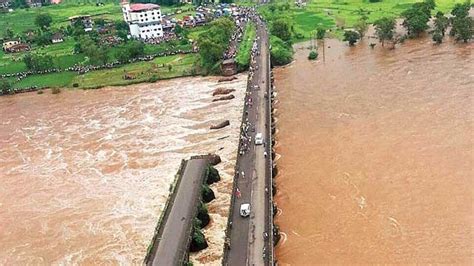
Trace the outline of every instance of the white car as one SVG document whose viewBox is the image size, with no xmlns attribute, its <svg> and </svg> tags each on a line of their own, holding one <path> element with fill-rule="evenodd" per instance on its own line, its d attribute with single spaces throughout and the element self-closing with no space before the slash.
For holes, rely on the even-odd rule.
<svg viewBox="0 0 474 266">
<path fill-rule="evenodd" d="M 250 204 L 246 203 L 242 204 L 241 203 L 240 210 L 240 214 L 242 217 L 246 217 L 250 215 Z"/>
<path fill-rule="evenodd" d="M 263 137 L 262 133 L 257 133 L 255 137 L 255 145 L 262 145 L 263 143 Z"/>
</svg>

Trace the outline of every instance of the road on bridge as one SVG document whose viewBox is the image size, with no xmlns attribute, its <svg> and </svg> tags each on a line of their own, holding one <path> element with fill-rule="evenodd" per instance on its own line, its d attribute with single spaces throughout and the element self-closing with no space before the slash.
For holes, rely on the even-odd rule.
<svg viewBox="0 0 474 266">
<path fill-rule="evenodd" d="M 261 132 L 265 137 L 268 130 L 266 123 L 268 100 L 266 96 L 269 90 L 269 54 L 268 34 L 263 22 L 259 21 L 257 25 L 257 52 L 253 56 L 251 67 L 250 79 L 248 93 L 246 97 L 244 123 L 248 118 L 249 129 L 246 133 L 252 138 L 244 155 L 239 155 L 237 172 L 236 176 L 238 192 L 233 205 L 230 230 L 230 243 L 228 253 L 223 265 L 258 265 L 271 264 L 264 257 L 264 248 L 266 244 L 266 237 L 264 237 L 266 221 L 270 215 L 266 203 L 266 197 L 269 190 L 265 177 L 267 173 L 266 162 L 266 145 L 271 145 L 268 140 L 264 138 L 264 145 L 254 145 L 255 135 Z M 251 215 L 247 217 L 240 217 L 240 205 L 244 203 L 251 203 Z"/>
</svg>

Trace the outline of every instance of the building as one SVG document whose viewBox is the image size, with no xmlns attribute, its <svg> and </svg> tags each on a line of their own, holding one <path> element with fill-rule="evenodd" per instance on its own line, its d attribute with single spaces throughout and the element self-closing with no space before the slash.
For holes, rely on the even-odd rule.
<svg viewBox="0 0 474 266">
<path fill-rule="evenodd" d="M 84 26 L 84 30 L 87 32 L 92 30 L 93 28 L 93 22 L 90 15 L 79 15 L 77 16 L 69 17 L 69 22 L 70 20 L 71 25 L 76 25 L 76 23 L 80 23 Z"/>
<path fill-rule="evenodd" d="M 12 53 L 28 51 L 30 50 L 30 45 L 22 43 L 17 43 L 17 44 L 10 46 L 9 47 L 4 49 L 6 51 L 4 52 Z"/>
<path fill-rule="evenodd" d="M 0 9 L 8 9 L 10 7 L 11 3 L 11 1 L 9 0 L 0 0 Z"/>
<path fill-rule="evenodd" d="M 59 43 L 64 41 L 63 37 L 61 33 L 58 32 L 54 34 L 53 35 L 51 39 L 51 40 L 53 44 L 55 43 Z"/>
<path fill-rule="evenodd" d="M 145 40 L 159 37 L 163 37 L 162 16 L 160 6 L 155 4 L 141 4 L 143 3 L 130 4 L 126 2 L 122 2 L 122 8 L 124 19 L 128 24 L 130 29 L 130 34 L 132 37 Z"/>
<path fill-rule="evenodd" d="M 8 51 L 7 50 L 15 45 L 20 44 L 20 41 L 16 40 L 4 40 L 3 43 L 2 47 L 4 51 Z"/>
</svg>

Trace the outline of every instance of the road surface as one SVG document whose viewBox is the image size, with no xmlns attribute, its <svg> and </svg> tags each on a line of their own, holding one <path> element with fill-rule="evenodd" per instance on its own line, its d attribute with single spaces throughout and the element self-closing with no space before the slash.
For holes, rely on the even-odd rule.
<svg viewBox="0 0 474 266">
<path fill-rule="evenodd" d="M 246 97 L 244 123 L 248 118 L 249 129 L 247 133 L 251 138 L 246 152 L 238 157 L 237 179 L 236 186 L 240 192 L 234 201 L 230 228 L 230 248 L 223 265 L 268 265 L 272 263 L 264 260 L 265 232 L 267 219 L 270 214 L 267 207 L 268 186 L 265 178 L 267 174 L 265 150 L 266 146 L 271 144 L 268 139 L 264 139 L 265 145 L 253 145 L 256 133 L 262 133 L 267 136 L 268 129 L 266 124 L 268 100 L 265 96 L 269 89 L 269 64 L 268 35 L 263 24 L 257 23 L 257 52 L 251 65 L 253 75 L 249 82 L 250 92 Z M 251 203 L 251 217 L 240 217 L 240 205 L 244 203 Z"/>
<path fill-rule="evenodd" d="M 208 165 L 208 159 L 190 159 L 187 163 L 172 206 L 168 217 L 164 223 L 164 227 L 162 235 L 158 242 L 158 246 L 154 255 L 151 259 L 153 265 L 168 266 L 183 264 L 181 260 L 188 251 L 189 247 L 188 242 L 191 232 L 192 222 L 197 212 L 197 205 L 200 202 L 202 186 L 205 170 Z"/>
</svg>

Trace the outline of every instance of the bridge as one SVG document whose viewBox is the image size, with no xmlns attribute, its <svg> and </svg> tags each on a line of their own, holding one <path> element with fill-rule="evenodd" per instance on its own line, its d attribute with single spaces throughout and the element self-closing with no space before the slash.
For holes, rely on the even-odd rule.
<svg viewBox="0 0 474 266">
<path fill-rule="evenodd" d="M 275 242 L 274 236 L 273 213 L 273 186 L 272 117 L 272 87 L 268 32 L 263 21 L 255 19 L 257 30 L 255 48 L 252 55 L 242 118 L 241 134 L 235 171 L 224 249 L 223 265 L 274 265 L 273 247 Z M 193 159 L 186 162 L 180 169 L 175 187 L 164 211 L 163 217 L 160 221 L 151 247 L 145 260 L 145 265 L 179 265 L 187 262 L 192 229 L 192 220 L 196 215 L 196 208 L 201 199 L 201 186 L 208 161 L 204 159 Z M 240 212 L 240 205 L 248 202 L 251 206 L 251 211 L 249 217 L 241 217 Z M 258 132 L 264 136 L 262 145 L 255 145 L 255 136 Z"/>
<path fill-rule="evenodd" d="M 236 166 L 229 218 L 226 234 L 226 243 L 224 251 L 223 265 L 274 265 L 273 247 L 274 242 L 273 231 L 273 200 L 272 171 L 273 167 L 272 156 L 271 104 L 272 96 L 270 73 L 271 69 L 270 65 L 269 42 L 268 33 L 264 23 L 258 18 L 257 23 L 257 48 L 252 57 L 242 122 L 241 140 L 239 144 L 239 153 Z M 251 213 L 249 217 L 240 217 L 240 204 L 251 203 Z M 256 133 L 262 133 L 264 137 L 264 145 L 253 145 Z"/>
<path fill-rule="evenodd" d="M 145 260 L 145 265 L 182 265 L 188 261 L 189 249 L 191 238 L 193 220 L 196 215 L 198 205 L 201 201 L 201 194 L 202 186 L 209 164 L 208 159 L 191 159 L 183 162 L 179 170 L 175 186 L 163 214 L 163 217 L 159 224 L 149 252 Z"/>
</svg>

